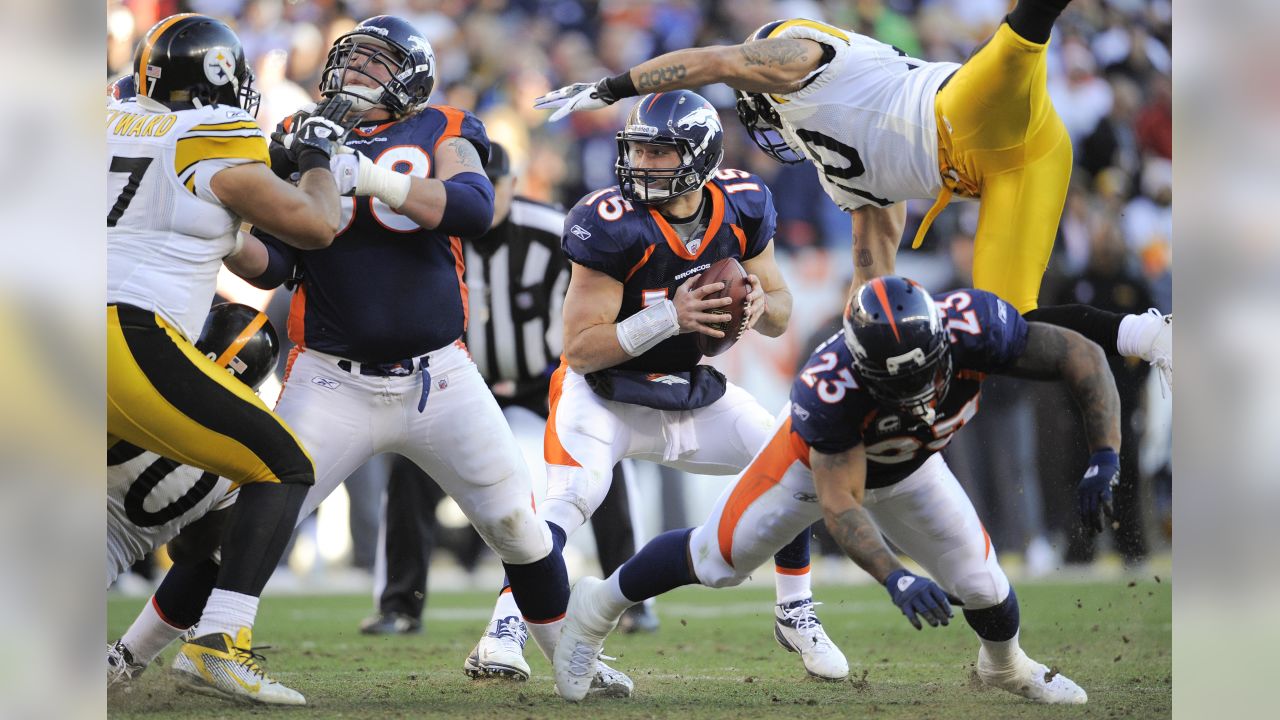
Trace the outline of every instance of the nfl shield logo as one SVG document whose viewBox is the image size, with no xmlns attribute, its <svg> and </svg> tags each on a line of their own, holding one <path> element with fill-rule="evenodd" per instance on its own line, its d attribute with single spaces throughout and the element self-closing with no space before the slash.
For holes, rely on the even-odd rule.
<svg viewBox="0 0 1280 720">
<path fill-rule="evenodd" d="M 443 377 L 438 379 L 436 383 L 439 390 L 445 389 L 448 385 L 448 381 L 447 377 Z"/>
</svg>

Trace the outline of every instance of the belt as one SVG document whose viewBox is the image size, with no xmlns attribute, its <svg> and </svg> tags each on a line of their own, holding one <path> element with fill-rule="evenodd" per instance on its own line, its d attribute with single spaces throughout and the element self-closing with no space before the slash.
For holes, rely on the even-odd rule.
<svg viewBox="0 0 1280 720">
<path fill-rule="evenodd" d="M 431 385 L 431 376 L 428 368 L 429 362 L 429 357 L 425 355 L 420 357 L 384 363 L 363 363 L 342 359 L 336 363 L 340 369 L 347 372 L 366 376 L 387 377 L 407 377 L 420 370 L 422 383 L 421 395 L 418 407 L 420 413 L 424 411 Z"/>
</svg>

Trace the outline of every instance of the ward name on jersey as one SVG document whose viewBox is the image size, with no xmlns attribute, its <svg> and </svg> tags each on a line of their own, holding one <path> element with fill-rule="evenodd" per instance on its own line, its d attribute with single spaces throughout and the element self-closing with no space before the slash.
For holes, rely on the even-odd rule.
<svg viewBox="0 0 1280 720">
<path fill-rule="evenodd" d="M 942 189 L 938 150 L 938 134 L 934 97 L 947 78 L 960 67 L 958 63 L 921 61 L 892 46 L 859 34 L 808 20 L 789 20 L 778 25 L 768 37 L 814 40 L 827 48 L 831 58 L 802 89 L 788 94 L 767 96 L 784 124 L 780 131 L 794 148 L 800 149 L 817 166 L 820 182 L 829 196 L 846 212 L 870 204 L 883 207 L 902 200 L 935 198 Z"/>
<path fill-rule="evenodd" d="M 771 193 L 760 177 L 741 170 L 720 168 L 704 186 L 705 231 L 687 245 L 657 209 L 625 201 L 617 186 L 590 193 L 578 202 L 565 221 L 562 245 L 567 256 L 575 263 L 608 275 L 624 285 L 623 299 L 616 321 L 621 321 L 649 305 L 671 298 L 683 282 L 722 259 L 732 257 L 744 262 L 764 251 L 773 237 L 777 221 Z M 622 369 L 656 372 L 688 372 L 702 359 L 694 333 L 684 333 L 663 341 L 650 350 L 615 367 Z"/>
<path fill-rule="evenodd" d="M 935 298 L 949 332 L 954 373 L 946 394 L 937 407 L 937 418 L 931 425 L 881 405 L 860 385 L 842 330 L 817 348 L 793 384 L 790 398 L 792 428 L 813 449 L 826 454 L 838 454 L 864 443 L 867 456 L 867 488 L 883 488 L 902 480 L 921 466 L 930 456 L 946 447 L 955 433 L 978 411 L 981 383 L 986 374 L 1005 369 L 1024 352 L 1027 340 L 1027 322 L 1010 306 L 992 293 L 973 289 L 956 290 Z"/>
<path fill-rule="evenodd" d="M 107 302 L 125 303 L 158 313 L 192 341 L 198 334 L 213 299 L 217 275 L 223 258 L 234 250 L 240 219 L 219 201 L 210 188 L 211 177 L 223 169 L 250 162 L 269 163 L 266 139 L 251 116 L 238 107 L 220 104 L 172 112 L 151 112 L 132 99 L 111 102 L 107 108 L 106 136 L 108 153 L 107 222 Z"/>
<path fill-rule="evenodd" d="M 177 462 L 119 441 L 108 452 L 107 527 L 107 582 L 108 586 L 122 573 L 149 553 L 176 537 L 182 529 L 211 512 L 233 504 L 236 496 L 229 479 Z"/>
<path fill-rule="evenodd" d="M 342 197 L 341 229 L 330 247 L 320 250 L 299 251 L 255 228 L 254 232 L 268 244 L 272 259 L 266 272 L 248 282 L 262 288 L 273 288 L 294 276 L 301 281 L 293 296 L 287 334 L 296 345 L 360 362 L 388 362 L 421 355 L 458 340 L 464 333 L 469 309 L 462 238 L 422 228 L 375 197 Z M 434 178 L 435 150 L 448 137 L 463 137 L 476 147 L 482 159 L 489 155 L 489 141 L 483 125 L 472 113 L 441 105 L 431 105 L 402 120 L 356 126 L 344 143 L 381 166 L 416 177 Z M 390 308 L 403 308 L 402 312 L 386 312 Z"/>
</svg>

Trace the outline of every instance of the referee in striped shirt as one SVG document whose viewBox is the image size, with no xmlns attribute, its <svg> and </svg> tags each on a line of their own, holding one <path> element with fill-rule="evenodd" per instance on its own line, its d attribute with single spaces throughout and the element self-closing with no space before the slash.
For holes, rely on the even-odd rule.
<svg viewBox="0 0 1280 720">
<path fill-rule="evenodd" d="M 463 244 L 469 320 L 465 338 L 469 353 L 494 394 L 517 438 L 535 437 L 540 446 L 548 411 L 549 378 L 559 363 L 563 343 L 562 304 L 569 279 L 569 267 L 560 244 L 565 214 L 558 208 L 514 195 L 515 180 L 505 148 L 493 141 L 486 171 L 495 189 L 494 220 L 489 233 Z M 416 464 L 395 455 L 389 476 L 383 529 L 375 571 L 376 613 L 361 623 L 361 631 L 370 634 L 419 632 L 425 601 L 428 567 L 437 529 L 435 507 L 446 495 Z M 592 520 L 602 570 L 606 577 L 631 556 L 639 544 L 631 511 L 629 462 L 615 466 L 613 486 Z M 638 604 L 625 623 L 627 629 L 649 631 L 658 626 L 650 608 Z"/>
</svg>

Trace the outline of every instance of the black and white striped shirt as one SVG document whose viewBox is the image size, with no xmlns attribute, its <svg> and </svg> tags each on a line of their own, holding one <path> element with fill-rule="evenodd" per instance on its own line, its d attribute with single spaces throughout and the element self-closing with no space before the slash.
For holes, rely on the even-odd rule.
<svg viewBox="0 0 1280 720">
<path fill-rule="evenodd" d="M 544 397 L 548 377 L 557 365 L 563 343 L 562 306 L 569 279 L 569 265 L 560 247 L 565 212 L 551 206 L 516 196 L 506 220 L 479 238 L 465 243 L 465 280 L 468 290 L 469 321 L 465 342 L 483 377 L 501 399 L 540 391 Z"/>
</svg>

